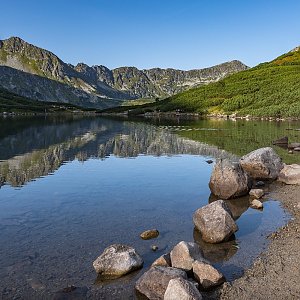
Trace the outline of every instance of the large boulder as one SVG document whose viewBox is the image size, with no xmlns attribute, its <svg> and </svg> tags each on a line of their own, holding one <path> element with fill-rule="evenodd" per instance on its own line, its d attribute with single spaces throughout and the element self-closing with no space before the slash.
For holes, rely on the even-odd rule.
<svg viewBox="0 0 300 300">
<path fill-rule="evenodd" d="M 120 277 L 130 272 L 140 268 L 143 266 L 143 260 L 140 255 L 136 252 L 134 248 L 125 245 L 117 244 L 113 244 L 105 249 L 101 255 L 93 262 L 93 266 L 97 273 L 103 276 L 115 278 Z"/>
<path fill-rule="evenodd" d="M 168 286 L 164 295 L 164 300 L 200 300 L 203 298 L 202 297 L 199 291 L 192 282 L 189 281 L 181 278 L 177 278 L 175 279 L 171 279 L 169 282 Z"/>
<path fill-rule="evenodd" d="M 198 244 L 197 244 L 193 242 L 188 242 L 182 241 L 176 245 L 172 250 L 170 253 L 172 267 L 174 267 L 182 269 L 186 271 L 191 271 L 192 269 L 192 265 L 195 260 L 204 260 L 202 251 L 201 250 Z"/>
<path fill-rule="evenodd" d="M 225 278 L 222 273 L 221 273 L 211 265 L 207 263 L 199 261 L 195 261 L 193 264 L 193 271 L 195 279 L 197 280 L 203 289 L 209 289 L 213 287 L 217 286 L 225 282 Z"/>
<path fill-rule="evenodd" d="M 233 162 L 227 159 L 219 159 L 213 169 L 209 184 L 210 189 L 212 193 L 220 198 L 227 199 L 241 196 L 248 194 L 249 190 L 251 184 L 249 176 L 243 170 L 238 162 Z"/>
<path fill-rule="evenodd" d="M 251 152 L 240 159 L 240 163 L 243 169 L 249 174 L 251 178 L 258 179 L 269 179 L 273 180 L 277 178 L 280 172 L 283 167 L 283 164 L 281 159 L 274 150 L 270 146 L 265 148 L 261 148 Z"/>
<path fill-rule="evenodd" d="M 149 299 L 163 299 L 165 293 L 168 286 L 170 280 L 178 278 L 187 279 L 186 273 L 182 270 L 170 267 L 155 266 L 151 268 L 140 277 L 136 283 L 135 288 L 138 292 L 145 296 Z"/>
<path fill-rule="evenodd" d="M 298 185 L 300 185 L 300 165 L 296 164 L 291 164 L 293 165 L 284 165 L 284 167 L 280 172 L 278 178 L 278 180 L 287 184 Z"/>
<path fill-rule="evenodd" d="M 238 230 L 238 226 L 237 226 L 227 205 L 224 200 L 218 200 L 199 209 L 194 213 L 193 220 L 195 226 L 200 232 L 204 241 L 210 243 L 219 243 L 228 240 L 232 235 L 232 234 Z"/>
</svg>

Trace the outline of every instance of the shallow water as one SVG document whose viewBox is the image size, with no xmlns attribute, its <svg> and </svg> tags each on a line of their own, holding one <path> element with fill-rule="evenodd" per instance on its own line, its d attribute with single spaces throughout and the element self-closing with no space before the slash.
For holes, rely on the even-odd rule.
<svg viewBox="0 0 300 300">
<path fill-rule="evenodd" d="M 157 121 L 139 122 L 93 118 L 61 118 L 1 119 L 0 142 L 0 240 L 0 295 L 4 298 L 11 298 L 15 295 L 48 295 L 69 285 L 84 286 L 103 289 L 116 284 L 123 288 L 132 283 L 134 275 L 118 281 L 99 283 L 92 267 L 93 260 L 111 243 L 123 243 L 134 246 L 144 259 L 146 268 L 160 255 L 171 250 L 176 243 L 182 240 L 191 241 L 195 240 L 201 245 L 205 255 L 224 273 L 229 281 L 239 277 L 267 245 L 266 236 L 284 224 L 289 218 L 277 201 L 266 199 L 263 212 L 248 208 L 248 198 L 227 201 L 240 227 L 235 240 L 216 246 L 203 243 L 199 235 L 193 228 L 192 215 L 195 210 L 211 201 L 208 183 L 213 165 L 205 161 L 222 157 L 234 158 L 242 154 L 238 143 L 232 152 L 227 145 L 233 143 L 237 123 L 216 123 L 205 120 L 199 121 Z M 146 241 L 139 239 L 139 233 L 150 228 L 157 228 L 161 235 L 155 240 Z M 288 124 L 279 126 L 268 122 L 259 124 L 260 129 L 265 125 L 274 136 L 282 134 Z M 260 146 L 269 146 L 269 140 L 257 134 Z M 156 253 L 150 249 L 153 244 L 159 246 Z M 242 130 L 249 127 L 240 126 L 238 130 L 240 136 Z M 257 149 L 257 143 L 247 143 Z M 204 139 L 200 133 L 207 132 Z"/>
</svg>

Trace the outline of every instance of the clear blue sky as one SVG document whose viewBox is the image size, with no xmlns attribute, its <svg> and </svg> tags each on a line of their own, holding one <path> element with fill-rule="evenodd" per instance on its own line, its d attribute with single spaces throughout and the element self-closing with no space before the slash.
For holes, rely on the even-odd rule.
<svg viewBox="0 0 300 300">
<path fill-rule="evenodd" d="M 52 51 L 65 61 L 74 64 L 84 62 L 90 65 L 102 64 L 112 68 L 120 66 L 135 66 L 139 68 L 162 67 L 170 67 L 184 69 L 199 68 L 209 66 L 233 59 L 238 59 L 250 66 L 269 60 L 295 47 L 300 44 L 300 0 L 181 0 L 47 0 L 2 0 L 1 4 L 0 25 L 0 40 L 13 36 L 18 36 L 33 44 Z"/>
</svg>

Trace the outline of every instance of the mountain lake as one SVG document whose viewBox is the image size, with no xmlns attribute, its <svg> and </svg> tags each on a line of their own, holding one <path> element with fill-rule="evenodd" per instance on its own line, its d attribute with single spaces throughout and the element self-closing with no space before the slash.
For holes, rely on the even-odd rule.
<svg viewBox="0 0 300 300">
<path fill-rule="evenodd" d="M 200 244 L 205 256 L 231 281 L 241 276 L 245 271 L 268 245 L 267 236 L 286 223 L 290 217 L 284 210 L 278 200 L 267 196 L 264 200 L 264 211 L 249 208 L 249 197 L 227 201 L 239 227 L 234 240 L 216 245 L 210 245 L 203 242 L 198 232 L 194 230 L 192 217 L 195 210 L 217 199 L 210 195 L 208 184 L 213 167 L 207 160 L 215 161 L 219 158 L 235 159 L 255 149 L 272 145 L 272 140 L 288 135 L 291 141 L 300 141 L 300 122 L 280 122 L 213 119 L 186 120 L 181 118 L 169 119 L 118 119 L 98 117 L 67 116 L 5 117 L 0 120 L 0 299 L 129 299 L 134 297 L 134 283 L 156 258 L 169 251 L 180 241 L 195 241 Z M 106 247 L 115 243 L 123 243 L 134 247 L 144 260 L 144 266 L 141 270 L 116 280 L 105 281 L 98 277 L 91 264 Z M 288 154 L 288 150 L 273 146 L 286 163 L 299 162 L 300 154 Z M 161 233 L 157 239 L 142 240 L 139 235 L 145 230 L 155 228 Z M 73 294 L 72 298 L 64 298 L 67 293 L 66 286 Z M 151 249 L 154 244 L 159 248 L 156 252 Z"/>
</svg>

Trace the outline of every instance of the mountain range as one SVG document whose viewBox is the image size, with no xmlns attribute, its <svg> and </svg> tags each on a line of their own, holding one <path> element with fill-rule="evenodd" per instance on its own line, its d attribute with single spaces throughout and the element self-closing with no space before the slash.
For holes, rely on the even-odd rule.
<svg viewBox="0 0 300 300">
<path fill-rule="evenodd" d="M 218 81 L 231 74 L 249 69 L 246 65 L 236 60 L 208 68 L 185 71 L 181 70 L 156 68 L 145 70 L 140 70 L 134 67 L 119 67 L 111 70 L 103 65 L 89 66 L 81 62 L 75 66 L 64 62 L 50 51 L 32 45 L 17 37 L 12 37 L 5 40 L 0 40 L 0 88 L 21 96 L 41 101 L 69 103 L 85 107 L 104 108 L 121 105 L 123 101 L 144 98 L 165 98 L 194 87 Z"/>
<path fill-rule="evenodd" d="M 248 115 L 262 117 L 266 117 L 270 116 L 279 118 L 284 117 L 294 117 L 299 118 L 300 114 L 300 47 L 296 47 L 290 51 L 276 58 L 269 62 L 262 63 L 255 67 L 229 76 L 215 83 L 204 86 L 191 89 L 170 97 L 160 105 L 160 109 L 166 111 L 177 109 L 187 111 L 198 112 L 205 115 L 209 114 L 214 115 L 223 114 L 227 115 L 234 114 L 244 116 Z"/>
</svg>

